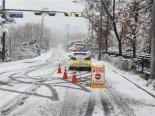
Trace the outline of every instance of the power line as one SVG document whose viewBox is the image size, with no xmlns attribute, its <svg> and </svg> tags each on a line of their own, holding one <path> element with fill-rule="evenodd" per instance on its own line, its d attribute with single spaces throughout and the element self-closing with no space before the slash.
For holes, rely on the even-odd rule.
<svg viewBox="0 0 155 116">
<path fill-rule="evenodd" d="M 35 10 L 21 9 L 4 9 L 4 11 L 19 11 L 32 12 L 37 12 L 35 11 L 43 13 L 42 12 L 48 13 L 49 12 L 62 13 L 67 13 L 65 11 L 61 11 L 47 10 Z M 70 11 L 72 12 L 68 12 L 71 13 L 78 13 L 74 11 Z"/>
<path fill-rule="evenodd" d="M 66 9 L 65 10 L 70 10 L 72 9 L 67 9 L 66 8 L 55 5 L 51 4 L 52 3 L 47 3 L 35 0 L 31 1 L 33 0 L 25 0 L 31 4 L 32 3 L 33 4 L 37 4 L 38 6 L 45 7 L 49 6 L 52 7 L 57 8 L 61 8 L 62 10 Z M 53 10 L 50 8 L 49 8 L 49 9 Z"/>
<path fill-rule="evenodd" d="M 44 7 L 48 7 L 43 5 L 43 4 L 38 3 L 38 1 L 34 2 L 35 1 L 31 1 L 25 0 L 26 3 L 30 5 L 35 4 L 35 6 L 38 6 L 42 8 Z M 53 9 L 47 8 L 51 10 Z M 34 5 L 33 6 L 34 8 Z"/>
<path fill-rule="evenodd" d="M 30 9 L 33 8 L 28 5 L 21 3 L 23 1 L 20 0 L 16 0 L 16 2 L 20 5 L 21 5 L 26 8 Z"/>
</svg>

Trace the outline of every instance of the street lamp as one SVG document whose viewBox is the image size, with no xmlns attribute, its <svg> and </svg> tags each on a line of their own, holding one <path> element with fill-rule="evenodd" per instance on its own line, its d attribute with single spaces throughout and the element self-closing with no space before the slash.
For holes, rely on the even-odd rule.
<svg viewBox="0 0 155 116">
<path fill-rule="evenodd" d="M 72 1 L 72 2 L 83 5 L 84 6 L 89 7 L 89 10 L 91 10 L 93 9 L 93 5 L 89 6 L 85 4 L 80 3 L 76 1 Z M 94 35 L 93 32 L 94 34 L 93 23 L 93 16 L 94 18 L 93 14 L 94 15 L 92 10 L 92 19 L 91 18 L 92 22 L 92 29 L 91 27 L 92 32 L 91 35 L 92 37 L 91 37 L 93 41 L 93 35 Z M 88 30 L 88 34 L 89 36 L 89 32 Z M 87 29 L 90 30 L 90 29 L 91 28 Z M 90 16 L 89 19 L 90 21 Z"/>
<path fill-rule="evenodd" d="M 66 24 L 67 28 L 67 35 L 68 41 L 70 37 L 69 34 L 70 25 L 68 24 Z"/>
<path fill-rule="evenodd" d="M 98 53 L 99 51 L 98 56 L 98 60 L 101 60 L 101 55 L 102 41 L 102 16 L 103 10 L 101 0 L 99 1 L 92 1 L 96 3 L 99 2 L 100 2 L 101 6 L 100 17 L 100 24 L 101 22 L 100 27 L 100 32 L 99 45 L 99 49 Z M 92 40 L 93 38 L 93 31 L 94 33 L 93 26 L 93 11 L 92 14 Z M 81 4 L 82 5 L 87 6 L 76 1 L 72 1 L 72 2 Z M 89 10 L 92 9 L 94 4 L 91 6 L 90 6 Z"/>
<path fill-rule="evenodd" d="M 49 14 L 46 12 L 42 12 L 41 14 L 42 16 L 41 25 L 41 29 L 40 40 L 40 44 L 42 48 L 43 46 L 42 47 L 43 42 L 43 33 L 44 23 L 44 19 L 45 15 Z M 48 8 L 44 8 L 41 10 L 45 11 L 48 11 Z"/>
<path fill-rule="evenodd" d="M 154 15 L 155 11 L 155 0 L 153 0 L 153 11 L 152 16 L 153 14 L 152 18 L 153 16 L 152 20 L 153 18 L 153 30 L 152 33 L 153 31 L 152 35 L 151 46 L 151 68 L 150 79 L 155 79 L 155 13 Z M 154 84 L 154 86 L 155 86 L 155 85 Z"/>
<path fill-rule="evenodd" d="M 100 3 L 101 5 L 100 18 L 100 24 L 101 22 L 100 27 L 100 32 L 99 45 L 99 52 L 98 58 L 99 62 L 101 59 L 101 55 L 102 41 L 102 14 L 103 12 L 102 3 Z M 101 2 L 101 1 L 100 0 L 100 2 Z"/>
</svg>

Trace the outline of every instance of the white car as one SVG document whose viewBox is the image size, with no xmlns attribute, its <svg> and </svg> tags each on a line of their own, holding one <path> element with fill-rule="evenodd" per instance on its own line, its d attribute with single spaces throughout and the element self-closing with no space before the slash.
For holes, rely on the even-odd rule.
<svg viewBox="0 0 155 116">
<path fill-rule="evenodd" d="M 78 68 L 83 69 L 91 70 L 91 59 L 90 55 L 86 52 L 73 52 L 70 57 L 69 62 L 69 69 L 71 70 L 76 68 L 77 70 L 77 68 L 80 69 Z"/>
</svg>

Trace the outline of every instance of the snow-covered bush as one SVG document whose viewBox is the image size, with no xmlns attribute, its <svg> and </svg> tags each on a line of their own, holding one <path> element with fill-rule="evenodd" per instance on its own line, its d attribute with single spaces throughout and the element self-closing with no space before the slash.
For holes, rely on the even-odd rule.
<svg viewBox="0 0 155 116">
<path fill-rule="evenodd" d="M 130 71 L 133 64 L 133 61 L 130 59 L 126 59 L 122 57 L 117 57 L 114 55 L 112 55 L 104 54 L 102 58 L 104 60 L 109 62 L 116 67 L 122 70 L 129 71 Z"/>
<path fill-rule="evenodd" d="M 31 58 L 38 56 L 38 51 L 41 49 L 37 47 L 39 46 L 36 44 L 30 45 L 26 42 L 23 43 L 19 45 L 18 44 L 18 48 L 17 46 L 14 50 L 13 48 L 12 55 L 11 56 L 12 60 L 19 60 Z"/>
<path fill-rule="evenodd" d="M 12 25 L 10 30 L 8 34 L 7 33 L 6 42 L 6 48 L 9 53 L 7 55 L 13 59 L 11 60 L 19 60 L 23 59 L 32 58 L 37 56 L 40 55 L 41 51 L 46 50 L 48 50 L 50 42 L 49 42 L 51 38 L 49 29 L 48 29 L 44 27 L 43 37 L 41 39 L 41 31 L 40 33 L 41 28 L 40 24 L 36 24 L 28 23 L 27 24 L 19 25 L 16 24 Z"/>
</svg>

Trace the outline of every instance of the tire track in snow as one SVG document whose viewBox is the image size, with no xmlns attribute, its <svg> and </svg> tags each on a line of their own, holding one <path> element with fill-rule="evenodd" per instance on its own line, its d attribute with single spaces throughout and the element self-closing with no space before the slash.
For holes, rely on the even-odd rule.
<svg viewBox="0 0 155 116">
<path fill-rule="evenodd" d="M 51 85 L 45 84 L 40 84 L 39 85 L 43 85 L 49 88 L 52 94 L 52 97 L 44 96 L 36 94 L 34 94 L 27 92 L 20 92 L 12 90 L 8 90 L 2 89 L 1 90 L 7 91 L 20 93 L 21 94 L 25 94 L 29 96 L 26 98 L 26 99 L 30 97 L 31 95 L 35 95 L 41 97 L 46 97 L 53 100 L 58 100 L 58 95 L 55 89 L 50 86 Z M 9 114 L 19 106 L 24 104 L 23 98 L 24 98 L 26 97 L 22 97 L 20 100 L 19 98 L 14 100 L 15 102 L 15 103 L 11 105 L 10 107 L 3 110 L 2 111 L 3 114 L 1 115 L 5 116 Z M 15 75 L 19 73 L 17 73 L 10 75 L 10 76 L 12 80 L 20 82 L 20 83 L 33 84 L 32 82 L 27 82 L 19 81 L 18 79 L 14 79 L 16 78 Z M 35 91 L 38 89 L 34 88 L 33 90 L 33 87 L 31 91 Z M 86 88 L 82 86 L 80 86 L 83 88 Z M 35 84 L 37 85 L 39 84 L 37 84 Z M 10 105 L 10 103 L 8 104 Z M 90 110 L 90 107 L 89 108 Z"/>
<path fill-rule="evenodd" d="M 12 85 L 7 82 L 0 81 L 0 86 L 3 85 L 12 86 L 14 85 Z"/>
<path fill-rule="evenodd" d="M 15 97 L 13 101 L 9 101 L 8 105 L 7 103 L 4 109 L 4 106 L 1 112 L 2 113 L 4 114 L 1 116 L 5 116 L 9 114 L 13 111 L 19 107 L 17 106 L 23 105 L 25 100 L 31 96 L 31 95 L 35 95 L 39 97 L 43 97 L 55 100 L 58 100 L 58 95 L 55 89 L 48 85 L 45 86 L 48 87 L 50 90 L 52 94 L 52 97 L 39 95 L 35 93 L 40 86 L 38 86 L 37 82 L 38 82 L 38 79 L 36 79 L 37 81 L 31 82 L 26 82 L 22 80 L 20 80 L 18 79 L 22 76 L 18 77 L 14 75 L 21 73 L 20 72 L 16 73 L 15 73 L 9 76 L 11 80 L 16 82 L 28 84 L 32 84 L 33 85 L 31 89 L 32 90 L 27 90 L 29 89 L 25 90 L 29 92 L 21 92 L 12 90 L 4 89 L 3 88 L 0 90 L 6 91 L 18 93 L 19 93 L 21 94 L 16 97 L 16 99 Z M 43 67 L 49 64 L 48 63 L 44 64 L 35 66 L 27 67 L 31 70 L 29 70 L 23 74 L 25 76 L 24 79 L 26 78 L 25 74 L 26 75 L 29 77 L 31 76 L 28 76 L 28 73 L 38 70 L 38 67 L 40 70 L 40 67 Z M 88 91 L 85 87 L 81 86 L 81 87 L 87 91 Z M 41 85 L 46 85 L 44 84 L 38 84 Z M 41 78 L 40 76 L 37 77 Z"/>
<path fill-rule="evenodd" d="M 102 91 L 100 91 L 100 95 L 101 103 L 103 108 L 104 114 L 104 116 L 111 116 L 109 115 L 113 114 L 114 110 L 114 107 L 110 98 L 107 94 L 110 94 L 106 92 L 106 90 Z M 104 92 L 104 93 L 103 94 L 103 92 Z"/>
<path fill-rule="evenodd" d="M 82 84 L 76 83 L 78 84 L 73 84 L 75 85 L 79 87 L 80 87 L 80 89 L 85 91 L 88 92 L 92 92 L 87 88 L 82 85 Z M 67 83 L 65 82 L 70 83 L 70 81 L 68 80 L 64 80 L 66 81 L 61 83 Z M 56 86 L 60 86 L 58 85 L 53 85 Z M 65 87 L 69 87 L 67 86 L 62 86 Z M 76 87 L 75 89 L 77 89 Z M 53 82 L 53 84 L 54 84 L 54 83 Z M 58 82 L 58 84 L 59 84 L 59 83 Z M 72 87 L 71 86 L 71 88 L 72 88 Z"/>
<path fill-rule="evenodd" d="M 83 116 L 92 116 L 96 103 L 95 95 L 96 93 L 95 94 L 93 90 L 92 90 L 89 96 L 88 103 L 85 115 Z"/>
<path fill-rule="evenodd" d="M 8 77 L 12 80 L 20 83 L 31 84 L 33 85 L 28 89 L 24 90 L 28 92 L 22 92 L 14 90 L 7 89 L 1 88 L 0 89 L 1 90 L 11 92 L 17 93 L 21 94 L 17 96 L 19 97 L 16 97 L 7 103 L 3 106 L 2 106 L 1 110 L 1 114 L 2 116 L 6 116 L 16 109 L 21 105 L 23 105 L 25 100 L 31 96 L 33 95 L 39 97 L 47 98 L 53 100 L 58 100 L 58 95 L 55 89 L 51 87 L 48 85 L 45 86 L 48 87 L 52 93 L 52 97 L 48 96 L 41 95 L 36 93 L 39 88 L 40 88 L 41 84 L 40 85 L 36 84 L 34 84 L 38 82 L 38 79 L 33 82 L 27 82 L 20 80 L 19 81 L 17 76 L 14 75 L 21 73 L 19 72 L 17 73 L 12 74 Z M 28 75 L 28 73 L 32 72 L 39 69 L 37 68 L 41 66 L 43 66 L 41 67 L 46 66 L 46 64 L 44 64 L 42 65 L 33 67 L 33 69 L 27 71 L 23 74 L 24 76 Z M 40 78 L 41 80 L 41 77 Z"/>
<path fill-rule="evenodd" d="M 62 108 L 59 116 L 76 116 L 76 109 L 75 105 L 76 103 L 76 99 L 73 93 L 72 95 L 71 92 L 69 94 L 69 91 L 71 91 L 70 89 L 66 88 L 66 92 L 64 102 L 62 106 Z"/>
<path fill-rule="evenodd" d="M 0 75 L 2 75 L 6 73 L 9 73 L 11 71 L 3 71 L 5 72 L 1 72 Z"/>
<path fill-rule="evenodd" d="M 22 92 L 24 93 L 20 92 L 19 91 L 20 95 L 18 96 L 17 96 L 13 99 L 12 99 L 3 106 L 2 107 L 0 110 L 1 110 L 1 116 L 6 116 L 10 114 L 10 113 L 21 105 L 23 105 L 25 100 L 31 95 L 34 95 L 37 89 L 38 88 L 41 86 L 38 86 L 34 87 L 28 88 L 30 89 L 26 91 L 31 91 L 31 93 L 27 92 Z M 16 91 L 10 90 L 10 92 L 18 92 Z M 6 89 L 1 89 L 0 87 L 0 90 L 4 90 Z"/>
<path fill-rule="evenodd" d="M 113 103 L 113 105 L 117 105 L 118 109 L 119 108 L 120 112 L 117 113 L 120 113 L 116 115 L 130 116 L 136 116 L 133 111 L 133 109 L 129 107 L 129 106 L 123 99 L 120 94 L 119 94 L 113 89 L 109 87 L 108 88 L 106 92 L 105 90 L 105 92 L 107 96 L 110 100 L 111 103 Z M 117 108 L 113 109 L 117 111 L 118 110 Z"/>
<path fill-rule="evenodd" d="M 111 110 L 109 106 L 110 105 L 109 101 L 106 100 L 108 99 L 102 98 L 101 101 L 101 103 L 103 107 L 104 115 L 106 116 L 110 116 Z"/>
<path fill-rule="evenodd" d="M 110 101 L 106 95 L 102 95 L 104 94 L 100 92 L 103 92 L 102 88 L 101 90 L 92 90 L 92 91 L 89 98 L 87 107 L 86 112 L 84 116 L 93 116 L 93 114 L 99 112 L 103 112 L 102 116 L 110 116 L 113 110 L 112 105 L 110 102 Z"/>
<path fill-rule="evenodd" d="M 90 98 L 87 106 L 87 107 L 85 116 L 92 116 L 94 109 L 95 104 L 95 100 L 91 99 Z"/>
<path fill-rule="evenodd" d="M 52 100 L 59 100 L 57 90 L 56 92 L 56 88 L 55 90 L 51 85 L 45 84 L 43 85 L 46 86 L 48 89 L 49 87 L 50 92 L 51 90 L 52 96 L 52 98 L 51 96 Z"/>
</svg>

